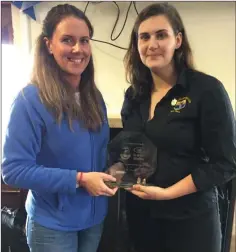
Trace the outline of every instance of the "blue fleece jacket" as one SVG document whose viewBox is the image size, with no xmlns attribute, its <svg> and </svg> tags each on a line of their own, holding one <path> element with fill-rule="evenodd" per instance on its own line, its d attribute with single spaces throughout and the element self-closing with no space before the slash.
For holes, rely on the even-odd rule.
<svg viewBox="0 0 236 252">
<path fill-rule="evenodd" d="M 70 130 L 66 119 L 65 118 L 59 126 L 56 122 L 55 119 L 42 103 L 39 97 L 39 92 L 36 86 L 32 85 L 28 85 L 18 95 L 13 104 L 3 150 L 2 176 L 4 181 L 8 184 L 16 187 L 30 189 L 26 201 L 26 209 L 29 216 L 40 224 L 51 229 L 69 231 L 78 231 L 102 222 L 107 212 L 107 197 L 102 196 L 96 197 L 90 196 L 86 190 L 82 188 L 76 188 L 76 175 L 78 171 L 85 172 L 99 171 L 104 171 L 106 164 L 106 148 L 109 138 L 109 126 L 106 118 L 100 131 L 98 132 L 92 132 L 82 128 L 78 121 L 73 121 L 73 125 L 74 133 Z"/>
</svg>

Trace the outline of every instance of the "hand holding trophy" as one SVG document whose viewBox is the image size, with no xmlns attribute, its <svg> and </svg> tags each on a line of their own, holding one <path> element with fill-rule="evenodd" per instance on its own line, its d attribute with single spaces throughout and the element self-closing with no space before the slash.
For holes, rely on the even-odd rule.
<svg viewBox="0 0 236 252">
<path fill-rule="evenodd" d="M 134 132 L 122 131 L 109 143 L 108 148 L 108 167 L 107 173 L 115 177 L 116 177 L 116 182 L 106 182 L 111 187 L 117 186 L 121 188 L 129 188 L 136 184 L 148 185 L 147 181 L 150 176 L 154 173 L 156 169 L 157 159 L 157 152 L 156 148 L 150 140 L 141 132 Z"/>
</svg>

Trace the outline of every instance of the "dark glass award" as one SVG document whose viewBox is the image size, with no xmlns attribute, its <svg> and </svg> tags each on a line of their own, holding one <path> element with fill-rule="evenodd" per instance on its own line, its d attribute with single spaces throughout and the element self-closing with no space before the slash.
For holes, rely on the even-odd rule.
<svg viewBox="0 0 236 252">
<path fill-rule="evenodd" d="M 116 186 L 124 188 L 128 188 L 135 184 L 148 185 L 147 181 L 150 176 L 155 172 L 157 164 L 157 150 L 154 144 L 141 132 L 137 132 L 121 131 L 108 145 L 108 167 L 107 173 L 112 175 L 112 176 L 116 177 L 116 182 L 106 182 L 111 188 Z"/>
</svg>

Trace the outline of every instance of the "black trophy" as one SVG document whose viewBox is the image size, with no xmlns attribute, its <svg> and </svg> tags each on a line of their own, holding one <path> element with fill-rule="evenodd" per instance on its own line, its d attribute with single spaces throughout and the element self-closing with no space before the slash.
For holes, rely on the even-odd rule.
<svg viewBox="0 0 236 252">
<path fill-rule="evenodd" d="M 116 182 L 105 182 L 111 187 L 117 186 L 123 188 L 128 188 L 135 184 L 148 185 L 148 178 L 155 172 L 157 164 L 157 150 L 154 144 L 141 132 L 137 132 L 121 131 L 108 145 L 108 167 L 107 173 L 112 175 L 112 176 L 116 177 Z"/>
</svg>

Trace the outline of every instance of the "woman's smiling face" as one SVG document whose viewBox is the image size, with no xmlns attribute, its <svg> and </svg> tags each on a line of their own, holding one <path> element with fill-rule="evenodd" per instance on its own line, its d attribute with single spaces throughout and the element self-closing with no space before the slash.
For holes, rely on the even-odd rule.
<svg viewBox="0 0 236 252">
<path fill-rule="evenodd" d="M 46 43 L 50 54 L 52 54 L 59 67 L 69 76 L 74 76 L 79 78 L 86 68 L 90 60 L 91 56 L 91 49 L 90 40 L 89 29 L 86 23 L 82 20 L 72 16 L 63 19 L 57 26 L 55 30 L 51 39 L 46 39 Z"/>
</svg>

